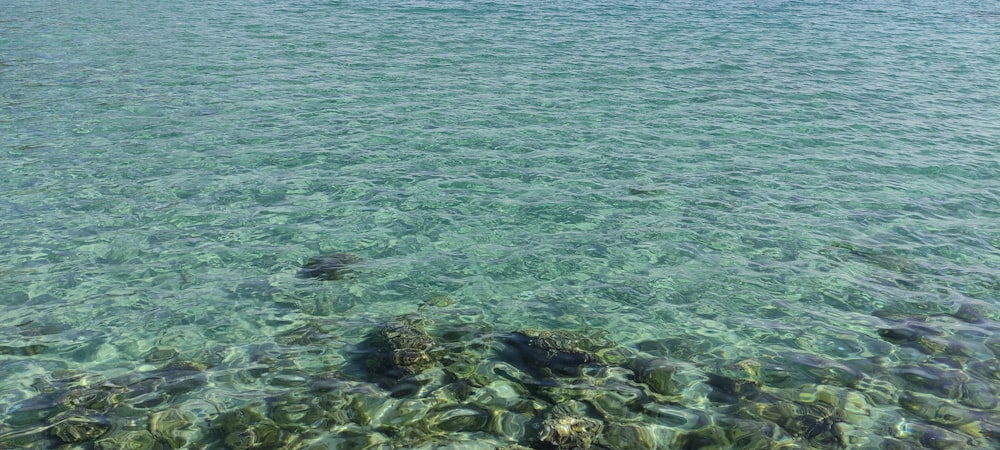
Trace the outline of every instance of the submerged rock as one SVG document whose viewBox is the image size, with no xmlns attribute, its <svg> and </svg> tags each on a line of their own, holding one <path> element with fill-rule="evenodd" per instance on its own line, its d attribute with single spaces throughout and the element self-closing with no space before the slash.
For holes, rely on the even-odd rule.
<svg viewBox="0 0 1000 450">
<path fill-rule="evenodd" d="M 84 409 L 101 413 L 105 413 L 113 408 L 122 404 L 125 400 L 128 389 L 118 384 L 109 382 L 105 382 L 92 386 L 82 386 L 76 387 L 66 392 L 61 401 L 63 407 L 71 409 Z"/>
<path fill-rule="evenodd" d="M 328 344 L 338 337 L 338 332 L 341 326 L 339 323 L 327 320 L 314 319 L 302 325 L 278 334 L 275 338 L 276 342 L 283 345 L 321 345 Z"/>
<path fill-rule="evenodd" d="M 171 408 L 166 410 L 156 412 L 150 415 L 148 419 L 148 431 L 155 439 L 166 444 L 171 448 L 183 448 L 196 433 L 193 426 L 196 420 L 195 416 L 191 413 L 177 408 Z M 121 448 L 131 448 L 129 447 L 118 447 Z M 132 436 L 137 438 L 141 436 Z"/>
<path fill-rule="evenodd" d="M 836 241 L 831 243 L 825 248 L 820 250 L 820 253 L 835 261 L 840 262 L 850 259 L 873 265 L 892 272 L 901 273 L 913 273 L 917 269 L 913 263 L 889 251 L 872 249 L 848 242 Z"/>
<path fill-rule="evenodd" d="M 422 305 L 437 307 L 447 307 L 452 305 L 456 302 L 454 299 L 446 295 L 434 295 L 425 301 Z"/>
<path fill-rule="evenodd" d="M 663 194 L 665 190 L 661 188 L 647 187 L 630 187 L 626 190 L 628 194 L 634 196 L 641 196 L 648 197 L 655 196 Z"/>
<path fill-rule="evenodd" d="M 588 417 L 571 415 L 560 415 L 545 420 L 540 438 L 540 442 L 550 445 L 557 449 L 574 450 L 583 450 L 590 449 L 594 443 L 600 436 L 604 428 L 604 424 L 600 421 Z"/>
<path fill-rule="evenodd" d="M 297 272 L 296 277 L 301 278 L 313 278 L 326 281 L 342 279 L 351 272 L 348 266 L 358 261 L 357 257 L 353 255 L 344 253 L 331 254 L 333 255 L 311 257 L 305 263 L 301 269 Z"/>
<path fill-rule="evenodd" d="M 181 448 L 198 436 L 192 415 L 174 409 L 148 411 L 200 386 L 205 382 L 202 365 L 174 361 L 166 367 L 148 372 L 134 372 L 109 380 L 96 376 L 58 371 L 47 377 L 40 377 L 31 385 L 39 394 L 20 403 L 1 419 L 0 429 L 12 425 L 23 429 L 8 433 L 0 432 L 0 448 L 24 447 L 21 441 L 25 438 L 35 441 L 51 440 L 71 444 L 80 444 L 78 448 L 159 448 L 165 446 Z M 138 428 L 148 421 L 148 431 Z"/>
<path fill-rule="evenodd" d="M 674 361 L 664 358 L 657 358 L 653 359 L 639 359 L 632 363 L 636 381 L 645 384 L 649 389 L 658 394 L 670 396 L 680 393 L 680 388 L 677 383 L 673 378 L 678 369 L 678 364 Z"/>
<path fill-rule="evenodd" d="M 760 383 L 755 380 L 726 377 L 717 374 L 707 373 L 707 384 L 713 388 L 712 392 L 707 397 L 713 401 L 725 403 L 737 403 L 746 399 L 752 399 L 756 397 L 760 394 L 761 387 Z"/>
<path fill-rule="evenodd" d="M 110 424 L 103 418 L 84 415 L 73 413 L 69 413 L 64 416 L 59 418 L 55 422 L 50 430 L 51 434 L 66 443 L 77 443 L 95 440 L 107 432 L 110 428 Z"/>
<path fill-rule="evenodd" d="M 845 447 L 843 428 L 839 425 L 845 421 L 840 409 L 828 404 L 820 402 L 806 404 L 795 402 L 782 402 L 767 406 L 761 412 L 762 416 L 778 424 L 794 436 L 801 437 L 812 442 L 833 446 Z"/>
<path fill-rule="evenodd" d="M 391 367 L 399 371 L 401 375 L 413 375 L 418 374 L 429 368 L 433 363 L 430 352 L 437 342 L 422 329 L 422 321 L 419 317 L 405 316 L 388 323 L 380 329 L 379 333 L 388 346 L 388 359 Z"/>
<path fill-rule="evenodd" d="M 921 448 L 940 450 L 961 450 L 973 448 L 987 448 L 987 442 L 982 438 L 932 425 L 914 422 L 907 425 L 899 431 L 897 438 L 904 438 L 908 441 L 918 443 Z M 902 448 L 914 448 L 908 445 Z"/>
<path fill-rule="evenodd" d="M 137 408 L 151 408 L 156 407 L 170 400 L 174 397 L 191 391 L 205 384 L 207 379 L 203 371 L 205 367 L 197 363 L 183 362 L 174 362 L 166 367 L 152 371 L 136 373 L 114 380 L 115 384 L 129 387 L 124 396 L 129 406 Z"/>
<path fill-rule="evenodd" d="M 157 449 L 164 448 L 183 448 L 183 445 L 173 445 L 169 443 L 161 444 L 149 431 L 143 430 L 134 430 L 114 429 L 103 436 L 94 443 L 97 450 L 120 450 L 124 449 L 135 450 Z"/>
<path fill-rule="evenodd" d="M 472 406 L 450 406 L 430 411 L 426 419 L 426 426 L 430 431 L 440 433 L 477 432 L 487 431 L 492 418 L 492 413 L 485 409 Z"/>
<path fill-rule="evenodd" d="M 285 448 L 292 438 L 290 434 L 282 429 L 274 422 L 250 407 L 246 407 L 241 409 L 228 411 L 221 414 L 212 421 L 212 428 L 220 432 L 225 436 L 224 441 L 226 447 L 234 450 L 251 449 L 278 449 Z"/>
<path fill-rule="evenodd" d="M 163 348 L 155 347 L 144 355 L 144 358 L 147 363 L 156 364 L 167 364 L 178 357 L 179 353 L 177 350 L 170 348 Z"/>
<path fill-rule="evenodd" d="M 893 344 L 916 349 L 928 355 L 941 358 L 982 359 L 995 357 L 995 352 L 990 349 L 987 343 L 971 340 L 966 337 L 955 336 L 945 332 L 945 324 L 938 324 L 930 323 L 920 319 L 911 319 L 895 320 L 885 319 L 891 326 L 878 329 L 879 336 Z"/>
<path fill-rule="evenodd" d="M 619 449 L 642 450 L 652 450 L 657 448 L 661 448 L 658 441 L 668 442 L 672 439 L 673 433 L 666 436 L 658 435 L 657 431 L 673 431 L 662 427 L 652 426 L 640 423 L 609 423 L 604 434 L 604 436 L 609 448 Z"/>
<path fill-rule="evenodd" d="M 731 444 L 730 448 L 749 449 L 762 449 L 781 448 L 778 442 L 788 442 L 793 439 L 785 430 L 771 421 L 725 418 L 721 420 L 720 426 L 726 431 L 726 436 Z"/>
<path fill-rule="evenodd" d="M 325 404 L 321 394 L 315 392 L 308 395 L 298 395 L 289 393 L 268 401 L 268 416 L 281 426 L 302 431 L 324 424 L 327 420 L 323 406 L 333 406 L 333 409 L 342 408 L 346 403 L 348 399 L 339 399 L 337 406 Z"/>
<path fill-rule="evenodd" d="M 689 449 L 722 449 L 733 448 L 726 435 L 725 431 L 720 427 L 712 425 L 699 429 L 678 433 L 668 448 Z"/>
<path fill-rule="evenodd" d="M 881 414 L 870 400 L 861 393 L 851 388 L 821 384 L 804 384 L 796 388 L 774 389 L 764 386 L 757 395 L 740 403 L 736 412 L 742 427 L 748 427 L 755 421 L 764 429 L 773 429 L 771 425 L 779 427 L 781 431 L 809 448 L 823 448 L 866 447 L 882 438 L 872 427 L 874 417 Z M 744 441 L 757 438 L 748 435 L 740 435 L 736 439 Z M 779 439 L 778 433 L 771 433 L 771 438 Z M 731 437 L 738 436 L 730 432 Z"/>
<path fill-rule="evenodd" d="M 800 380 L 808 380 L 819 383 L 843 386 L 854 386 L 863 377 L 862 373 L 837 360 L 820 355 L 801 352 L 787 352 L 782 355 L 782 361 L 787 362 L 786 366 L 793 368 L 795 372 L 800 372 L 793 378 Z"/>
<path fill-rule="evenodd" d="M 597 352 L 608 347 L 595 342 L 592 338 L 574 332 L 561 330 L 551 331 L 522 330 L 511 333 L 506 340 L 513 348 L 515 354 L 512 359 L 519 360 L 525 364 L 528 370 L 534 371 L 546 376 L 560 375 L 565 376 L 579 376 L 586 367 L 606 365 Z"/>
<path fill-rule="evenodd" d="M 415 315 L 406 315 L 391 319 L 368 337 L 362 345 L 363 353 L 363 363 L 370 380 L 384 387 L 393 387 L 393 395 L 400 396 L 408 395 L 417 390 L 427 381 L 418 376 L 437 365 L 437 357 L 431 353 L 437 350 L 438 342 L 423 330 L 423 319 Z"/>
</svg>

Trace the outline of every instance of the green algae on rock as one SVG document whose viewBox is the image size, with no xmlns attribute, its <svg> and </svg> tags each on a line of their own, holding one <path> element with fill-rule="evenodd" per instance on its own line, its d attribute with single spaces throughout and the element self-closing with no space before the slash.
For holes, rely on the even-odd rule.
<svg viewBox="0 0 1000 450">
<path fill-rule="evenodd" d="M 600 436 L 604 429 L 604 424 L 600 421 L 585 416 L 560 415 L 543 420 L 543 430 L 539 439 L 543 443 L 548 444 L 559 450 L 586 450 L 591 448 L 594 443 Z"/>
<path fill-rule="evenodd" d="M 437 348 L 437 341 L 424 330 L 424 319 L 416 315 L 404 315 L 389 320 L 368 336 L 362 344 L 362 364 L 366 369 L 369 379 L 383 386 L 395 386 L 395 395 L 407 396 L 424 382 L 417 378 L 436 364 L 436 358 L 431 352 Z"/>
</svg>

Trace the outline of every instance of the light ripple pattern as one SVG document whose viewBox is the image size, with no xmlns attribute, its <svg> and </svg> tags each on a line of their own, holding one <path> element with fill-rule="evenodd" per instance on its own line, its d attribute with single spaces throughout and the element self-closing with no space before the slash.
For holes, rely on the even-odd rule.
<svg viewBox="0 0 1000 450">
<path fill-rule="evenodd" d="M 95 442 L 100 449 L 146 440 L 169 446 L 324 448 L 504 447 L 585 448 L 718 448 L 786 445 L 873 448 L 1000 448 L 1000 31 L 1000 5 L 990 1 L 593 1 L 273 1 L 74 2 L 8 0 L 0 13 L 0 412 L 0 448 Z M 397 385 L 372 372 L 380 335 L 391 353 L 429 359 L 436 369 Z M 295 277 L 308 258 L 337 252 L 358 257 L 342 279 L 326 281 Z M 599 363 L 602 373 L 530 367 L 532 345 L 573 342 L 541 353 Z M 560 332 L 577 332 L 615 344 L 587 350 Z M 102 383 L 108 400 L 99 405 L 75 399 Z M 589 429 L 595 436 L 552 441 L 558 429 Z M 398 333 L 437 344 L 430 351 L 391 340 Z M 467 373 L 454 367 L 471 354 L 481 365 Z M 350 403 L 353 417 L 333 413 Z"/>
</svg>

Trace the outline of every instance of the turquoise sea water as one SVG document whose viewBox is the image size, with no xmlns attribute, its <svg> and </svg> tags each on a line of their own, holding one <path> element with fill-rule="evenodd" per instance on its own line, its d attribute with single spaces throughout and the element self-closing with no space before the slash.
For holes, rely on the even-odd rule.
<svg viewBox="0 0 1000 450">
<path fill-rule="evenodd" d="M 0 6 L 0 448 L 170 448 L 1000 448 L 1000 5 L 995 1 L 605 1 L 255 1 L 89 2 L 13 0 Z M 341 253 L 357 257 L 341 280 L 296 277 L 309 257 Z M 395 359 L 408 355 L 424 362 L 414 368 Z M 423 343 L 412 348 L 396 340 L 400 334 Z"/>
</svg>

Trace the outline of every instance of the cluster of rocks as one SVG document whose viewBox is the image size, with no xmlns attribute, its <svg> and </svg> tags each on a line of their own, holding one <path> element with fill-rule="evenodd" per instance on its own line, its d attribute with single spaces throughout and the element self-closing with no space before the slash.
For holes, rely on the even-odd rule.
<svg viewBox="0 0 1000 450">
<path fill-rule="evenodd" d="M 645 341 L 626 347 L 610 341 L 603 332 L 541 329 L 495 330 L 487 326 L 440 323 L 414 313 L 390 318 L 373 328 L 361 342 L 345 348 L 347 364 L 315 373 L 262 357 L 242 372 L 245 381 L 265 387 L 236 406 L 221 406 L 204 401 L 205 385 L 228 381 L 233 368 L 181 361 L 171 349 L 153 349 L 145 359 L 156 368 L 106 380 L 85 374 L 55 373 L 34 383 L 35 396 L 12 407 L 0 426 L 0 448 L 94 448 L 367 449 L 460 447 L 500 449 L 600 449 L 823 448 L 948 449 L 1000 447 L 998 340 L 976 342 L 958 339 L 929 322 L 908 318 L 883 318 L 884 328 L 872 331 L 891 348 L 917 354 L 904 362 L 875 357 L 839 358 L 800 352 L 758 353 L 758 357 L 734 359 L 722 354 L 685 358 L 698 352 L 675 340 Z M 284 353 L 307 352 L 334 339 L 337 329 L 322 321 L 312 321 L 274 337 Z M 334 281 L 351 275 L 352 255 L 311 258 L 298 276 Z M 990 323 L 982 311 L 967 310 L 960 315 L 970 322 Z M 446 307 L 453 302 L 437 297 L 432 303 Z"/>
<path fill-rule="evenodd" d="M 59 371 L 46 378 L 37 378 L 32 386 L 38 395 L 20 403 L 9 411 L 0 430 L 0 448 L 75 448 L 79 445 L 101 449 L 138 449 L 183 448 L 199 435 L 195 415 L 175 406 L 175 401 L 206 384 L 205 367 L 201 364 L 177 361 L 174 357 L 176 353 L 169 350 L 155 349 L 147 355 L 147 362 L 165 358 L 162 367 L 152 370 L 135 372 L 108 380 L 96 375 Z"/>
<path fill-rule="evenodd" d="M 769 448 L 909 448 L 916 445 L 932 448 L 981 448 L 1000 443 L 996 387 L 962 370 L 913 365 L 884 368 L 803 355 L 787 357 L 805 369 L 792 384 L 771 361 L 746 360 L 705 366 L 641 351 L 651 346 L 621 347 L 595 333 L 530 329 L 499 331 L 467 325 L 437 325 L 422 316 L 404 315 L 387 320 L 352 349 L 348 366 L 313 375 L 278 364 L 248 372 L 282 389 L 236 408 L 191 412 L 189 403 L 214 376 L 212 367 L 178 360 L 171 350 L 153 349 L 146 358 L 160 367 L 107 380 L 80 374 L 57 373 L 34 384 L 37 395 L 10 412 L 0 432 L 0 448 L 145 448 L 222 447 L 234 449 L 339 448 L 433 448 L 440 445 L 467 445 L 473 448 L 540 449 Z M 879 331 L 884 339 L 938 356 L 957 347 L 924 325 L 901 322 Z M 320 344 L 330 333 L 318 321 L 289 331 L 277 338 L 290 348 Z M 885 412 L 895 405 L 906 411 L 903 416 Z"/>
</svg>

